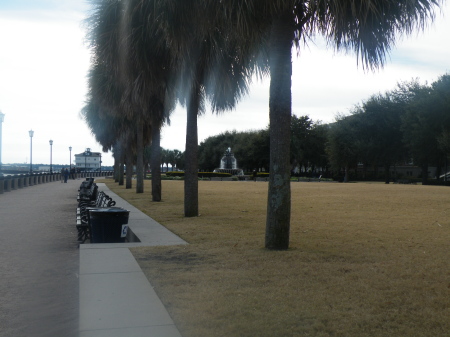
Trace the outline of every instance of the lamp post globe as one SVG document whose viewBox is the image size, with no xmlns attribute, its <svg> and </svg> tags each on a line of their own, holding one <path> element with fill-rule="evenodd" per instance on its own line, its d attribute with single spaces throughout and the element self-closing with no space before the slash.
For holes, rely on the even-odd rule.
<svg viewBox="0 0 450 337">
<path fill-rule="evenodd" d="M 33 171 L 32 168 L 32 139 L 34 135 L 34 131 L 32 130 L 29 131 L 30 141 L 30 173 L 31 175 Z"/>
</svg>

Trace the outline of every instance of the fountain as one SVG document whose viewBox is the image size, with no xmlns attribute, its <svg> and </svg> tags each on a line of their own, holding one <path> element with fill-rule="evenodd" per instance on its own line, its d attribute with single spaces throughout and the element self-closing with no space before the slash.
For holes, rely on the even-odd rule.
<svg viewBox="0 0 450 337">
<path fill-rule="evenodd" d="M 220 167 L 215 169 L 214 172 L 226 173 L 230 173 L 230 174 L 239 176 L 244 175 L 243 170 L 238 168 L 237 167 L 237 161 L 232 152 L 230 147 L 227 147 L 229 148 L 225 151 L 224 155 L 221 160 Z"/>
</svg>

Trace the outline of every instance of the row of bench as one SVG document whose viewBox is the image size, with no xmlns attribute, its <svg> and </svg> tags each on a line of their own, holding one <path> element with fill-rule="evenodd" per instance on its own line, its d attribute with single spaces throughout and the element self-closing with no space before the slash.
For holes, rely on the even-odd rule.
<svg viewBox="0 0 450 337">
<path fill-rule="evenodd" d="M 77 200 L 78 203 L 76 215 L 76 224 L 78 239 L 77 237 L 78 242 L 83 243 L 87 240 L 91 240 L 91 231 L 89 219 L 89 208 L 103 208 L 115 206 L 116 202 L 103 191 L 98 192 L 98 186 L 94 182 L 94 178 L 86 178 L 86 181 L 82 182 L 78 191 Z"/>
</svg>

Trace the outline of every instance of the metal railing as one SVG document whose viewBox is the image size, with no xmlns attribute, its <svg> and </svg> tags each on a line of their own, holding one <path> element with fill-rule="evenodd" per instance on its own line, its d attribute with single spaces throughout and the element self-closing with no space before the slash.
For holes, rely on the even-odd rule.
<svg viewBox="0 0 450 337">
<path fill-rule="evenodd" d="M 32 186 L 34 186 L 51 182 L 58 182 L 63 180 L 63 175 L 59 172 L 57 173 L 41 173 L 13 174 L 0 176 L 0 194 Z M 113 171 L 104 171 L 100 172 L 81 172 L 75 173 L 75 176 L 69 176 L 69 179 L 77 179 L 89 177 L 100 177 L 109 176 L 113 175 Z"/>
</svg>

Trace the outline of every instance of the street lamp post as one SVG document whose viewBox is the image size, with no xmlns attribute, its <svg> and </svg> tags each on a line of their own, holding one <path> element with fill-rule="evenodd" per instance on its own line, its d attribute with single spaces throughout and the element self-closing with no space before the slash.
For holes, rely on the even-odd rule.
<svg viewBox="0 0 450 337">
<path fill-rule="evenodd" d="M 85 161 L 85 172 L 87 172 L 87 156 L 90 156 L 91 154 L 90 148 L 87 148 L 84 153 Z"/>
<path fill-rule="evenodd" d="M 31 175 L 33 171 L 32 168 L 32 138 L 34 135 L 34 131 L 32 130 L 29 131 L 30 141 L 30 173 Z"/>
<path fill-rule="evenodd" d="M 72 179 L 75 179 L 76 171 L 75 167 L 73 172 L 72 174 L 71 165 L 71 154 L 72 148 L 70 145 L 69 150 L 70 155 L 69 162 L 69 171 L 71 175 Z"/>
<path fill-rule="evenodd" d="M 70 145 L 69 149 L 70 153 L 70 159 L 69 157 L 70 163 L 70 165 L 69 166 L 71 170 L 71 154 L 72 148 Z"/>
<path fill-rule="evenodd" d="M 2 174 L 2 122 L 3 124 L 5 114 L 3 114 L 0 110 L 0 177 Z"/>
<path fill-rule="evenodd" d="M 51 175 L 53 173 L 52 168 L 52 150 L 53 140 L 49 140 L 50 148 L 50 171 Z"/>
</svg>

